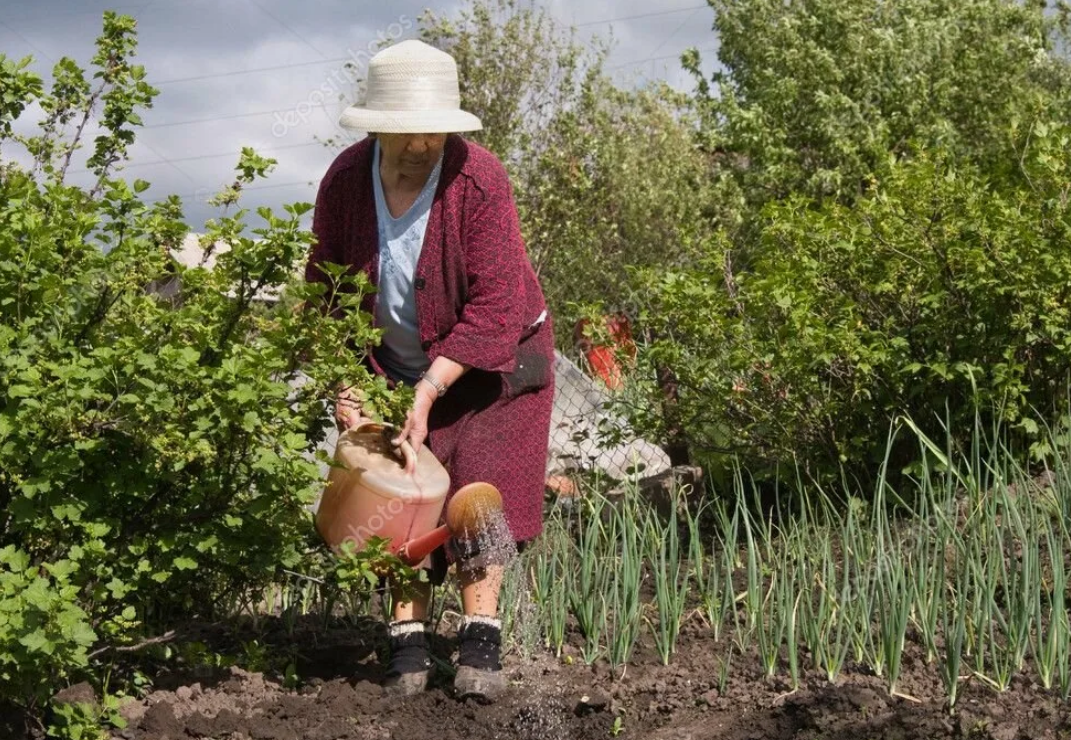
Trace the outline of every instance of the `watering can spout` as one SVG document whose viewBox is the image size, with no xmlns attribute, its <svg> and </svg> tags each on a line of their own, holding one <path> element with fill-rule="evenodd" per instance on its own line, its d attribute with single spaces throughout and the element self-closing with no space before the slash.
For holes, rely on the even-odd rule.
<svg viewBox="0 0 1071 740">
<path fill-rule="evenodd" d="M 464 486 L 456 492 L 447 505 L 446 516 L 446 524 L 408 541 L 399 548 L 398 555 L 407 565 L 414 566 L 420 563 L 433 551 L 447 542 L 451 535 L 469 541 L 475 541 L 502 510 L 502 498 L 497 488 L 490 484 L 478 482 Z"/>
<path fill-rule="evenodd" d="M 452 534 L 447 525 L 443 525 L 431 531 L 404 543 L 399 549 L 397 554 L 402 561 L 411 567 L 415 567 L 420 563 L 432 552 L 439 547 L 445 544 Z"/>
</svg>

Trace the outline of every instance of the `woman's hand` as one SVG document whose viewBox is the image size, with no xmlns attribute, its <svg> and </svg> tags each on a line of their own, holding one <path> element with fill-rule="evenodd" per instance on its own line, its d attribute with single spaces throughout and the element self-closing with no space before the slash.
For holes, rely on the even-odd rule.
<svg viewBox="0 0 1071 740">
<path fill-rule="evenodd" d="M 393 444 L 399 445 L 404 441 L 408 441 L 418 456 L 421 447 L 428 436 L 428 419 L 431 408 L 438 395 L 437 390 L 428 382 L 418 382 L 414 389 L 414 403 L 412 408 L 407 414 L 405 423 L 401 431 L 393 440 Z M 415 456 L 407 465 L 406 471 L 411 474 L 415 471 Z"/>
<path fill-rule="evenodd" d="M 336 423 L 340 431 L 348 430 L 365 420 L 360 402 L 351 387 L 344 387 L 338 394 L 336 399 L 335 414 Z"/>
</svg>

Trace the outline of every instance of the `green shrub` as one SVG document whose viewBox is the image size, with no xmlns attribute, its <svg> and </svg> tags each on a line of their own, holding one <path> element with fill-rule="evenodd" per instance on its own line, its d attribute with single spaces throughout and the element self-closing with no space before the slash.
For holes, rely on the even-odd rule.
<svg viewBox="0 0 1071 740">
<path fill-rule="evenodd" d="M 1022 167 L 1031 187 L 996 188 L 975 171 L 936 154 L 891 164 L 852 207 L 830 203 L 817 209 L 804 197 L 768 207 L 758 230 L 761 249 L 752 269 L 735 276 L 734 290 L 726 289 L 723 259 L 711 257 L 703 270 L 641 273 L 639 283 L 653 299 L 641 321 L 662 338 L 641 352 L 641 363 L 670 365 L 677 371 L 684 426 L 697 450 L 734 452 L 776 465 L 800 465 L 814 476 L 836 475 L 843 466 L 864 479 L 875 474 L 884 455 L 890 420 L 905 414 L 940 438 L 939 423 L 949 423 L 952 440 L 964 441 L 974 427 L 975 409 L 995 409 L 1022 449 L 1040 457 L 1048 452 L 1036 420 L 1064 407 L 1071 356 L 1071 275 L 1070 130 L 1039 124 L 1033 129 Z M 893 463 L 907 464 L 917 451 L 908 443 L 893 450 Z M 655 377 L 653 369 L 637 377 Z"/>
<path fill-rule="evenodd" d="M 35 158 L 32 168 L 3 163 L 0 173 L 0 537 L 0 696 L 37 708 L 65 680 L 175 615 L 210 612 L 218 596 L 265 583 L 282 567 L 296 567 L 308 546 L 310 529 L 306 507 L 321 484 L 313 452 L 330 420 L 324 406 L 343 379 L 365 389 L 371 406 L 385 411 L 394 402 L 361 366 L 362 352 L 376 338 L 367 316 L 355 311 L 338 320 L 300 306 L 324 299 L 325 288 L 293 279 L 313 237 L 299 225 L 310 204 L 287 205 L 281 217 L 264 208 L 249 237 L 243 209 L 209 223 L 203 244 L 218 245 L 214 269 L 180 266 L 171 255 L 186 234 L 177 197 L 147 205 L 139 196 L 149 184 L 114 178 L 140 122 L 136 110 L 150 104 L 155 92 L 144 80 L 144 69 L 129 62 L 135 48 L 133 19 L 107 12 L 94 63 L 99 71 L 90 78 L 69 58 L 59 61 L 49 93 L 24 60 L 16 64 L 0 55 L 0 150 L 22 145 Z M 84 189 L 64 182 L 69 163 L 91 109 L 103 128 L 87 161 L 96 183 Z M 266 174 L 274 163 L 244 150 L 234 184 L 218 197 L 218 204 L 232 206 L 243 187 Z M 44 111 L 39 130 L 33 136 L 16 136 L 10 123 L 34 102 Z M 336 270 L 341 303 L 353 306 L 366 286 Z M 163 297 L 180 282 L 178 298 Z"/>
<path fill-rule="evenodd" d="M 55 687 L 52 681 L 66 677 L 70 672 L 88 665 L 88 649 L 97 641 L 89 616 L 79 605 L 78 588 L 72 581 L 79 567 L 70 560 L 60 560 L 40 566 L 33 564 L 26 553 L 9 544 L 0 551 L 0 646 L 0 685 L 40 697 L 46 696 Z"/>
</svg>

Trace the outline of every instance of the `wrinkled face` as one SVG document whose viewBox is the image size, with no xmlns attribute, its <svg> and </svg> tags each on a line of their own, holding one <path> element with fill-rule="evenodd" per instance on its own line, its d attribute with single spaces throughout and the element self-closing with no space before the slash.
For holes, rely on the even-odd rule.
<svg viewBox="0 0 1071 740">
<path fill-rule="evenodd" d="M 382 162 L 390 169 L 410 177 L 429 176 L 443 150 L 447 136 L 445 133 L 395 134 L 378 133 L 376 137 L 380 142 Z"/>
</svg>

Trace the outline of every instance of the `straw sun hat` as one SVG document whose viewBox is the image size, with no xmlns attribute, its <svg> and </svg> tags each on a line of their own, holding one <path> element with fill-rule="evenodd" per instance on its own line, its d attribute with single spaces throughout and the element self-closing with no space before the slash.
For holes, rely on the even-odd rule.
<svg viewBox="0 0 1071 740">
<path fill-rule="evenodd" d="M 364 106 L 349 106 L 342 115 L 338 123 L 343 127 L 364 132 L 387 133 L 448 133 L 480 130 L 483 125 L 478 117 L 461 109 L 456 62 L 450 55 L 418 40 L 406 40 L 384 49 L 369 60 Z"/>
</svg>

